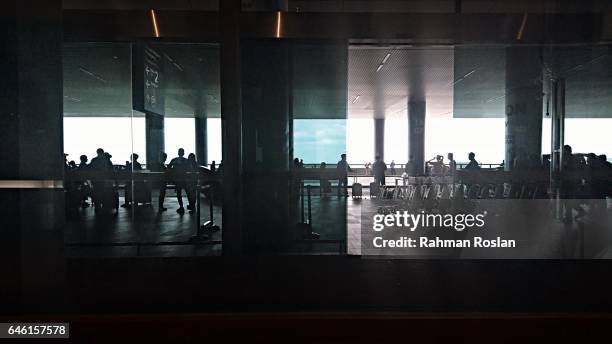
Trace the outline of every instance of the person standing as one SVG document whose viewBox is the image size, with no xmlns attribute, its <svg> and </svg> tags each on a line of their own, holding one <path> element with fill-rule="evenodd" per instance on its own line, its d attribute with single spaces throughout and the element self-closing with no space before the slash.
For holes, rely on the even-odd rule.
<svg viewBox="0 0 612 344">
<path fill-rule="evenodd" d="M 349 196 L 348 195 L 347 187 L 348 181 L 348 173 L 353 171 L 349 165 L 346 159 L 346 154 L 341 154 L 341 160 L 337 164 L 337 168 L 339 172 L 338 192 L 338 196 L 340 196 L 342 191 L 345 197 Z"/>
<path fill-rule="evenodd" d="M 152 172 L 158 172 L 158 176 L 155 183 L 156 187 L 159 191 L 158 202 L 158 212 L 162 212 L 168 210 L 164 206 L 165 197 L 167 185 L 166 177 L 167 169 L 165 163 L 167 159 L 167 154 L 164 152 L 160 152 L 159 155 L 158 160 L 152 167 Z"/>
<path fill-rule="evenodd" d="M 189 153 L 187 160 L 187 171 L 190 175 L 187 175 L 187 181 L 186 190 L 188 201 L 188 205 L 187 207 L 190 212 L 194 212 L 196 203 L 199 166 L 196 160 L 196 157 L 194 153 Z"/>
<path fill-rule="evenodd" d="M 101 148 L 96 149 L 96 157 L 92 158 L 89 165 L 90 170 L 96 174 L 92 176 L 92 199 L 94 203 L 96 212 L 100 211 L 104 206 L 108 208 L 110 204 L 103 204 L 109 200 L 109 194 L 111 191 L 107 185 L 112 171 L 112 164 L 108 157 L 109 155 Z"/>
<path fill-rule="evenodd" d="M 178 156 L 172 159 L 169 164 L 168 168 L 172 175 L 174 181 L 178 204 L 180 205 L 176 212 L 182 215 L 185 211 L 183 206 L 182 193 L 184 189 L 187 193 L 186 186 L 186 173 L 188 169 L 188 164 L 187 160 L 184 156 L 184 148 L 179 148 L 178 152 Z"/>
<path fill-rule="evenodd" d="M 448 166 L 448 172 L 447 174 L 454 179 L 454 178 L 456 171 L 456 167 L 457 165 L 455 160 L 454 159 L 454 154 L 452 153 L 448 153 L 447 155 L 448 161 L 449 159 Z"/>
<path fill-rule="evenodd" d="M 375 181 L 378 185 L 385 185 L 385 172 L 387 169 L 387 165 L 381 160 L 380 156 L 376 156 L 375 161 L 372 165 L 372 169 Z"/>
<path fill-rule="evenodd" d="M 410 177 L 416 176 L 417 173 L 416 168 L 416 164 L 414 161 L 413 155 L 411 155 L 410 154 L 409 159 L 405 166 L 405 173 Z"/>
</svg>

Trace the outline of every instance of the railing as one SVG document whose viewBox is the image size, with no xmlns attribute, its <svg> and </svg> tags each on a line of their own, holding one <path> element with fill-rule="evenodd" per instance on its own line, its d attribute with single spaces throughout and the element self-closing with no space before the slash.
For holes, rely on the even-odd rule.
<svg viewBox="0 0 612 344">
<path fill-rule="evenodd" d="M 372 176 L 372 170 L 371 166 L 367 169 L 365 168 L 365 164 L 353 164 L 349 163 L 349 165 L 353 171 L 348 173 L 348 177 L 359 177 Z M 405 170 L 406 164 L 396 164 L 392 169 L 388 163 L 387 165 L 386 176 L 390 177 L 397 176 L 401 176 Z M 498 170 L 504 167 L 503 165 L 498 163 L 487 163 L 483 164 L 478 164 L 482 170 Z M 303 167 L 307 169 L 320 168 L 320 164 L 310 164 L 304 164 Z M 336 169 L 337 164 L 326 164 L 325 169 Z M 458 170 L 462 169 L 469 163 L 462 163 L 464 162 L 456 164 Z M 426 163 L 426 167 L 430 168 L 430 164 Z M 449 167 L 448 163 L 443 165 L 446 167 Z M 392 173 L 394 168 L 395 172 L 396 173 Z"/>
</svg>

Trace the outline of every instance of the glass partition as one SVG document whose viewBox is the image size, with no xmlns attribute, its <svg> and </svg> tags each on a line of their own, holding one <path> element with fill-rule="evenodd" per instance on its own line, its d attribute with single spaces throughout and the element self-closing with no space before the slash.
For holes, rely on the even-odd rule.
<svg viewBox="0 0 612 344">
<path fill-rule="evenodd" d="M 221 253 L 221 208 L 218 176 L 216 172 L 220 163 L 220 111 L 218 69 L 218 46 L 209 44 L 73 43 L 64 46 L 64 149 L 66 156 L 67 211 L 66 244 L 70 255 L 103 257 L 216 255 Z M 209 121 L 212 133 L 208 135 Z"/>
</svg>

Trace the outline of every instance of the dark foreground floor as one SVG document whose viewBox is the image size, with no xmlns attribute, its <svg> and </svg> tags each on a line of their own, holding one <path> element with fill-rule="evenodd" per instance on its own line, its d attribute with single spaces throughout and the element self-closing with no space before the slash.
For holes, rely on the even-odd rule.
<svg viewBox="0 0 612 344">
<path fill-rule="evenodd" d="M 608 329 L 612 319 L 610 314 L 526 313 L 368 313 L 310 312 L 306 313 L 203 313 L 177 314 L 97 315 L 65 316 L 62 320 L 70 323 L 70 338 L 72 342 L 102 343 L 117 342 L 150 343 L 154 342 L 173 343 L 192 342 L 215 343 L 428 343 L 599 343 L 611 342 L 612 334 Z M 46 317 L 50 321 L 58 319 Z"/>
</svg>

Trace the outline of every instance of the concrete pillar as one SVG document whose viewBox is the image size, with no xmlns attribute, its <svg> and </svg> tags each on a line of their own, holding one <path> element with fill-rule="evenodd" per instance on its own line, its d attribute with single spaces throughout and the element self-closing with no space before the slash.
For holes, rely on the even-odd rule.
<svg viewBox="0 0 612 344">
<path fill-rule="evenodd" d="M 552 196 L 555 201 L 555 214 L 556 218 L 561 219 L 563 215 L 561 200 L 561 177 L 563 162 L 564 131 L 565 125 L 565 79 L 560 79 L 551 81 L 551 103 L 552 107 L 551 126 L 551 151 L 550 174 L 550 188 Z"/>
<path fill-rule="evenodd" d="M 241 0 L 225 0 L 219 2 L 221 42 L 220 47 L 220 79 L 222 133 L 223 191 L 222 230 L 223 250 L 223 255 L 237 255 L 243 253 L 243 231 L 242 164 L 242 108 L 241 85 L 240 34 L 240 22 Z"/>
<path fill-rule="evenodd" d="M 505 170 L 512 170 L 514 160 L 520 156 L 523 161 L 541 162 L 542 104 L 543 96 L 542 85 L 542 73 L 540 47 L 511 47 L 506 49 L 506 109 L 505 154 Z"/>
<path fill-rule="evenodd" d="M 291 130 L 290 91 L 290 69 L 291 47 L 288 42 L 277 40 L 272 41 L 254 40 L 242 42 L 245 47 L 242 54 L 244 80 L 243 85 L 243 139 L 244 197 L 248 205 L 245 209 L 245 237 L 249 250 L 259 252 L 281 251 L 288 245 L 289 236 L 293 233 L 290 229 L 295 225 L 290 219 L 290 200 L 291 192 L 289 171 L 291 166 Z"/>
<path fill-rule="evenodd" d="M 151 166 L 156 163 L 159 158 L 159 153 L 165 151 L 164 117 L 164 116 L 146 112 L 145 117 L 146 160 L 147 166 Z M 176 152 L 167 152 L 170 156 Z"/>
<path fill-rule="evenodd" d="M 409 157 L 412 156 L 416 166 L 417 175 L 423 175 L 425 171 L 424 169 L 425 157 L 425 123 L 426 105 L 425 101 L 421 101 L 409 100 L 407 108 L 408 110 L 408 151 Z"/>
<path fill-rule="evenodd" d="M 3 10 L 0 14 L 0 26 L 3 30 L 0 57 L 0 148 L 0 178 L 3 182 L 0 187 L 0 260 L 3 266 L 0 287 L 2 298 L 2 310 L 8 314 L 55 312 L 63 312 L 66 301 L 64 242 L 63 229 L 65 218 L 63 181 L 64 177 L 63 148 L 62 2 L 58 0 L 39 0 L 23 1 L 11 0 L 3 3 Z"/>
<path fill-rule="evenodd" d="M 374 152 L 375 156 L 379 156 L 383 162 L 384 160 L 384 134 L 385 118 L 374 118 Z"/>
<path fill-rule="evenodd" d="M 207 142 L 207 120 L 206 113 L 196 114 L 195 121 L 195 130 L 196 152 L 196 158 L 199 164 L 204 166 L 208 164 L 208 160 L 207 151 L 208 147 Z"/>
</svg>

